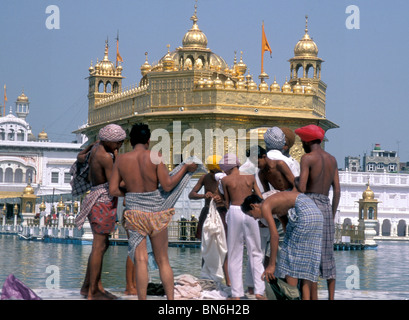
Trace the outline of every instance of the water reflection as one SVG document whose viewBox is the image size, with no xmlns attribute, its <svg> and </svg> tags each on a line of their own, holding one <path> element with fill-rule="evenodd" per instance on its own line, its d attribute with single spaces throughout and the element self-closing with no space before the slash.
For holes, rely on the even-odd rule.
<svg viewBox="0 0 409 320">
<path fill-rule="evenodd" d="M 27 285 L 34 289 L 46 288 L 46 279 L 51 275 L 45 271 L 49 265 L 58 266 L 60 273 L 60 287 L 68 289 L 80 288 L 85 274 L 87 262 L 91 249 L 90 245 L 61 244 L 25 241 L 19 240 L 17 236 L 0 235 L 0 286 L 11 272 Z M 388 242 L 380 242 L 377 250 L 355 251 L 335 251 L 337 270 L 337 277 L 336 290 L 343 290 L 350 289 L 349 284 L 351 275 L 358 275 L 347 271 L 349 266 L 357 266 L 360 290 L 398 291 L 409 292 L 409 275 L 407 271 L 409 251 L 409 242 Z M 125 265 L 127 250 L 127 246 L 111 246 L 105 256 L 103 267 L 103 283 L 105 287 L 125 290 Z M 169 248 L 169 257 L 175 276 L 186 273 L 200 278 L 201 261 L 200 248 Z M 150 271 L 151 282 L 159 282 L 159 271 Z M 324 291 L 327 285 L 321 280 L 318 287 Z"/>
</svg>

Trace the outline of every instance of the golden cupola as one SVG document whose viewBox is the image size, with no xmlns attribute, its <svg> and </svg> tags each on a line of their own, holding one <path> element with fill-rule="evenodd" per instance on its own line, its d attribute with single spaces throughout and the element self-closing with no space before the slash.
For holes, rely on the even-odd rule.
<svg viewBox="0 0 409 320">
<path fill-rule="evenodd" d="M 297 57 L 317 57 L 318 53 L 318 48 L 316 44 L 309 35 L 308 32 L 308 16 L 306 16 L 306 20 L 305 33 L 302 39 L 298 41 L 294 49 L 294 56 Z"/>
<path fill-rule="evenodd" d="M 195 11 L 193 15 L 193 16 L 189 19 L 193 21 L 193 25 L 191 29 L 186 33 L 182 41 L 183 48 L 196 49 L 206 49 L 207 47 L 208 41 L 206 36 L 199 28 L 197 24 L 198 19 L 197 16 L 197 5 L 195 5 Z"/>
<path fill-rule="evenodd" d="M 143 77 L 144 76 L 151 71 L 151 67 L 152 68 L 148 61 L 148 52 L 145 52 L 145 56 L 146 56 L 144 64 L 142 65 L 140 69 L 141 69 L 141 73 Z"/>
<path fill-rule="evenodd" d="M 38 135 L 38 139 L 41 140 L 48 140 L 48 135 L 44 130 L 43 128 L 42 133 L 41 131 Z"/>
<path fill-rule="evenodd" d="M 23 91 L 19 97 L 18 95 L 17 102 L 28 102 L 28 98 L 24 93 Z"/>
<path fill-rule="evenodd" d="M 362 197 L 362 199 L 367 200 L 373 200 L 374 198 L 374 193 L 371 189 L 368 181 L 367 185 L 367 189 L 363 192 Z"/>
<path fill-rule="evenodd" d="M 113 62 L 109 60 L 108 53 L 108 41 L 106 41 L 104 53 L 104 58 L 100 61 L 97 60 L 95 67 L 93 67 L 91 62 L 91 65 L 89 71 L 90 75 L 101 75 L 116 76 L 120 76 L 122 72 L 122 66 L 118 66 L 117 68 Z"/>
</svg>

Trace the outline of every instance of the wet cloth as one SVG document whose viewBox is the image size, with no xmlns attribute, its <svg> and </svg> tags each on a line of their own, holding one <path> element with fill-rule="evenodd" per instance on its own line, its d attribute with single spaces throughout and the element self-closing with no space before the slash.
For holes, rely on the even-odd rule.
<svg viewBox="0 0 409 320">
<path fill-rule="evenodd" d="M 72 176 L 70 183 L 72 190 L 72 197 L 80 196 L 91 189 L 91 183 L 88 178 L 89 174 L 89 161 L 90 152 L 88 152 L 84 163 L 79 162 L 75 161 L 71 167 L 69 172 Z"/>
<path fill-rule="evenodd" d="M 89 215 L 94 205 L 99 202 L 107 204 L 113 202 L 113 197 L 109 193 L 109 185 L 107 181 L 106 183 L 95 186 L 91 188 L 90 192 L 84 199 L 82 203 L 80 213 L 76 216 L 75 221 L 76 227 L 81 230 L 86 219 Z"/>
<path fill-rule="evenodd" d="M 93 232 L 100 234 L 108 234 L 112 233 L 115 229 L 116 224 L 117 220 L 117 199 L 115 196 L 112 201 L 108 203 L 98 202 L 92 207 L 91 212 L 89 216 L 89 219 Z"/>
<path fill-rule="evenodd" d="M 125 199 L 124 224 L 129 233 L 128 246 L 128 254 L 135 264 L 134 257 L 135 249 L 146 236 L 136 230 L 131 222 L 127 222 L 132 220 L 132 210 L 148 213 L 153 213 L 162 212 L 174 208 L 175 204 L 189 182 L 194 172 L 187 172 L 176 186 L 169 192 L 164 191 L 161 185 L 156 191 L 141 193 L 125 193 Z M 198 164 L 198 168 L 195 172 L 207 172 L 206 168 L 197 157 L 189 157 L 186 161 L 181 163 L 168 174 L 172 176 L 181 170 L 185 163 L 193 162 Z"/>
<path fill-rule="evenodd" d="M 320 210 L 311 199 L 304 194 L 298 194 L 294 208 L 290 209 L 288 213 L 288 222 L 284 239 L 280 252 L 280 258 L 278 259 L 275 276 L 283 279 L 287 275 L 295 278 L 309 280 L 315 282 L 318 280 L 321 257 L 321 252 L 323 225 L 323 217 Z"/>
<path fill-rule="evenodd" d="M 334 247 L 335 227 L 334 220 L 332 212 L 332 207 L 330 201 L 328 197 L 322 194 L 312 193 L 306 193 L 306 195 L 312 199 L 321 211 L 323 215 L 324 221 L 323 228 L 322 249 L 320 271 L 320 276 L 324 279 L 336 279 L 336 266 L 334 254 Z"/>
<path fill-rule="evenodd" d="M 211 279 L 219 283 L 224 279 L 223 266 L 227 252 L 227 244 L 225 231 L 223 222 L 217 210 L 214 200 L 212 199 L 209 205 L 209 209 L 207 217 L 203 225 L 203 230 L 201 240 L 201 254 L 203 259 L 203 263 L 201 273 L 201 278 Z"/>
<path fill-rule="evenodd" d="M 159 232 L 166 228 L 171 220 L 175 212 L 175 208 L 165 210 L 158 212 L 147 212 L 136 210 L 129 209 L 125 211 L 125 227 L 128 231 L 130 229 L 136 231 L 143 236 L 152 235 L 152 233 L 156 231 Z"/>
<path fill-rule="evenodd" d="M 281 151 L 277 150 L 271 150 L 267 152 L 267 157 L 272 160 L 281 160 L 285 162 L 290 169 L 294 176 L 295 177 L 299 176 L 300 172 L 300 164 L 294 159 L 290 157 L 283 155 Z"/>
</svg>

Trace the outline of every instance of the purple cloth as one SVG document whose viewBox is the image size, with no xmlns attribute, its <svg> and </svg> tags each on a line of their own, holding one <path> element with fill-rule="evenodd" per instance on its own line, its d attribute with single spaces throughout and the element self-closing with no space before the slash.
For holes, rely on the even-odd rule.
<svg viewBox="0 0 409 320">
<path fill-rule="evenodd" d="M 12 274 L 10 274 L 7 278 L 3 286 L 2 291 L 1 300 L 43 300 L 38 296 L 29 288 Z"/>
</svg>

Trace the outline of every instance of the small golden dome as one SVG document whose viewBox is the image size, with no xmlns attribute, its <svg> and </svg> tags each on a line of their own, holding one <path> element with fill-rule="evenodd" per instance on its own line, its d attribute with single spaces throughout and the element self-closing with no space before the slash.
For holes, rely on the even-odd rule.
<svg viewBox="0 0 409 320">
<path fill-rule="evenodd" d="M 374 198 L 374 193 L 370 188 L 369 181 L 367 184 L 367 189 L 363 192 L 362 197 L 365 200 L 373 200 Z"/>
<path fill-rule="evenodd" d="M 41 131 L 38 135 L 38 139 L 41 140 L 48 140 L 48 135 L 45 131 L 44 133 L 44 129 L 43 128 L 42 133 Z"/>
<path fill-rule="evenodd" d="M 317 57 L 318 53 L 318 48 L 314 41 L 312 39 L 308 34 L 308 16 L 306 16 L 306 22 L 305 33 L 303 37 L 296 45 L 294 49 L 294 53 L 295 57 Z"/>
<path fill-rule="evenodd" d="M 105 48 L 104 57 L 102 61 L 96 63 L 95 69 L 107 74 L 116 72 L 115 71 L 115 67 L 114 63 L 109 60 L 108 55 L 108 43 L 106 43 Z"/>
<path fill-rule="evenodd" d="M 234 88 L 234 83 L 230 78 L 229 76 L 228 78 L 225 82 L 224 84 L 225 88 L 230 89 Z"/>
<path fill-rule="evenodd" d="M 163 71 L 167 72 L 172 71 L 173 71 L 174 67 L 174 60 L 171 58 L 169 50 L 170 45 L 167 45 L 168 49 L 168 51 L 164 58 L 161 60 L 163 67 Z"/>
<path fill-rule="evenodd" d="M 92 61 L 91 62 L 89 69 L 89 72 L 90 74 L 94 72 L 95 69 L 94 69 Z"/>
<path fill-rule="evenodd" d="M 313 89 L 310 83 L 309 82 L 307 86 L 305 86 L 304 91 L 304 93 L 309 94 L 313 93 Z"/>
<path fill-rule="evenodd" d="M 253 79 L 251 75 L 248 75 L 247 80 L 247 87 L 249 91 L 252 91 L 257 90 L 257 85 Z"/>
<path fill-rule="evenodd" d="M 222 88 L 223 86 L 223 84 L 219 77 L 219 75 L 217 75 L 216 79 L 214 81 L 214 87 L 217 88 Z"/>
<path fill-rule="evenodd" d="M 31 185 L 29 182 L 23 191 L 23 195 L 30 195 L 34 194 L 34 189 Z"/>
<path fill-rule="evenodd" d="M 148 62 L 148 52 L 145 52 L 145 57 L 146 55 L 145 62 L 141 67 L 141 72 L 142 76 L 144 76 L 151 71 L 151 66 Z"/>
<path fill-rule="evenodd" d="M 238 76 L 244 75 L 247 69 L 247 65 L 243 62 L 243 53 L 241 50 L 241 57 L 239 63 L 235 65 L 235 70 Z"/>
<path fill-rule="evenodd" d="M 40 211 L 45 211 L 46 209 L 46 204 L 45 206 L 44 200 L 43 200 L 39 207 Z"/>
<path fill-rule="evenodd" d="M 17 101 L 18 102 L 28 102 L 28 97 L 24 94 L 24 90 L 20 96 L 18 96 Z"/>
<path fill-rule="evenodd" d="M 302 87 L 299 83 L 299 82 L 298 80 L 295 86 L 294 84 L 293 91 L 295 93 L 301 93 L 303 92 L 303 88 Z"/>
<path fill-rule="evenodd" d="M 274 81 L 272 85 L 270 87 L 270 91 L 275 92 L 279 92 L 281 89 L 280 85 L 277 83 L 276 78 L 277 77 L 274 77 Z"/>
<path fill-rule="evenodd" d="M 282 87 L 282 92 L 291 92 L 291 85 L 288 83 L 287 78 L 286 76 L 286 80 L 283 86 Z"/>
<path fill-rule="evenodd" d="M 60 211 L 64 210 L 65 208 L 65 206 L 62 200 L 62 195 L 59 202 L 57 205 L 57 210 Z"/>
<path fill-rule="evenodd" d="M 268 84 L 263 80 L 265 79 L 263 79 L 260 84 L 259 86 L 259 90 L 262 91 L 268 91 L 268 87 L 269 89 Z"/>
</svg>

